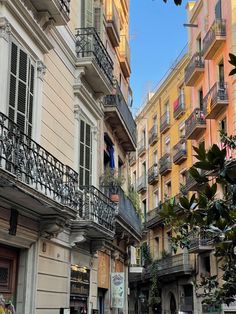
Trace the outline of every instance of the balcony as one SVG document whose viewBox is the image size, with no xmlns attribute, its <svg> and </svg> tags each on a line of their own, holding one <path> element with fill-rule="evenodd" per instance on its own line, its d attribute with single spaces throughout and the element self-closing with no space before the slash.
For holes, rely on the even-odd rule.
<svg viewBox="0 0 236 314">
<path fill-rule="evenodd" d="M 80 186 L 81 191 L 79 199 L 80 203 L 77 220 L 73 221 L 71 226 L 72 234 L 82 234 L 85 239 L 95 240 L 99 238 L 100 239 L 112 239 L 115 233 L 116 213 L 115 204 L 104 194 L 94 186 Z"/>
<path fill-rule="evenodd" d="M 194 54 L 188 64 L 185 70 L 185 82 L 186 86 L 194 86 L 197 81 L 204 71 L 204 62 L 202 58 L 202 54 L 198 52 Z"/>
<path fill-rule="evenodd" d="M 189 172 L 188 172 L 186 176 L 186 189 L 187 193 L 189 191 L 197 191 L 198 189 L 198 185 L 194 178 L 191 176 Z"/>
<path fill-rule="evenodd" d="M 185 112 L 185 101 L 184 94 L 183 94 L 179 96 L 176 100 L 173 105 L 173 111 L 174 117 L 175 119 L 179 119 Z"/>
<path fill-rule="evenodd" d="M 226 21 L 222 19 L 216 19 L 211 26 L 209 30 L 205 36 L 203 40 L 203 57 L 207 60 L 212 60 L 215 54 L 226 40 Z"/>
<path fill-rule="evenodd" d="M 120 35 L 120 44 L 118 48 L 119 53 L 119 57 L 120 65 L 124 75 L 126 78 L 130 77 L 131 72 L 130 65 L 130 49 L 128 41 L 126 37 L 126 35 Z"/>
<path fill-rule="evenodd" d="M 187 145 L 186 140 L 182 139 L 172 148 L 174 149 L 173 158 L 173 162 L 177 165 L 181 164 L 183 162 L 187 159 Z"/>
<path fill-rule="evenodd" d="M 141 176 L 138 180 L 137 185 L 137 192 L 141 193 L 146 191 L 147 188 L 146 175 Z"/>
<path fill-rule="evenodd" d="M 39 0 L 41 1 L 35 0 L 31 0 L 31 2 L 35 8 L 40 14 L 46 12 L 50 15 L 50 19 L 53 19 L 54 23 L 58 26 L 67 24 L 69 20 L 70 8 L 70 0 Z"/>
<path fill-rule="evenodd" d="M 155 163 L 150 169 L 149 167 L 148 174 L 148 183 L 152 185 L 153 185 L 158 182 L 158 165 Z"/>
<path fill-rule="evenodd" d="M 152 125 L 154 126 L 150 129 L 149 134 L 149 145 L 151 145 L 151 146 L 155 144 L 156 143 L 158 139 L 157 134 L 158 136 L 157 129 L 157 125 Z"/>
<path fill-rule="evenodd" d="M 206 123 L 205 116 L 202 110 L 201 110 L 197 108 L 194 110 L 186 121 L 185 123 L 186 131 L 186 138 L 191 140 L 198 139 L 204 132 L 206 128 Z"/>
<path fill-rule="evenodd" d="M 173 277 L 178 277 L 186 275 L 191 275 L 193 268 L 190 262 L 189 255 L 188 253 L 184 253 L 180 254 L 166 257 L 162 259 L 158 262 L 158 276 L 161 277 L 168 277 L 173 280 Z"/>
<path fill-rule="evenodd" d="M 213 250 L 213 243 L 212 232 L 211 234 L 206 232 L 201 231 L 200 233 L 196 233 L 192 232 L 189 236 L 190 243 L 189 250 L 188 248 L 189 253 L 202 253 Z"/>
<path fill-rule="evenodd" d="M 119 46 L 120 38 L 120 22 L 119 13 L 116 7 L 114 0 L 108 0 L 106 3 L 106 22 L 107 32 L 113 47 L 115 47 Z"/>
<path fill-rule="evenodd" d="M 159 169 L 159 173 L 161 176 L 165 176 L 166 175 L 170 172 L 171 172 L 172 168 L 171 155 L 168 153 L 164 154 L 160 159 L 159 162 L 160 166 Z"/>
<path fill-rule="evenodd" d="M 167 111 L 161 116 L 160 123 L 160 131 L 161 133 L 165 133 L 170 127 L 170 115 L 169 111 Z"/>
<path fill-rule="evenodd" d="M 138 143 L 137 145 L 138 155 L 139 156 L 141 157 L 145 152 L 146 150 L 146 143 L 145 138 L 142 138 Z"/>
<path fill-rule="evenodd" d="M 121 145 L 125 151 L 134 151 L 136 148 L 136 124 L 133 117 L 131 112 L 128 106 L 118 85 L 117 84 L 116 93 L 117 94 L 105 96 L 104 101 L 104 106 L 105 116 L 106 120 L 114 131 Z"/>
<path fill-rule="evenodd" d="M 132 166 L 136 163 L 136 150 L 135 152 L 131 152 L 129 156 L 129 165 Z"/>
<path fill-rule="evenodd" d="M 160 213 L 162 209 L 161 203 L 160 205 L 151 210 L 147 212 L 146 221 L 146 226 L 147 228 L 151 228 L 157 224 L 157 223 L 163 219 L 160 217 Z"/>
<path fill-rule="evenodd" d="M 224 83 L 215 83 L 206 96 L 204 97 L 203 102 L 205 117 L 207 119 L 213 119 L 217 118 L 220 113 L 221 115 L 222 111 L 224 111 L 227 106 L 229 102 L 228 97 L 228 88 L 227 83 L 223 82 Z"/>
<path fill-rule="evenodd" d="M 84 77 L 87 82 L 91 87 L 94 92 L 100 95 L 103 94 L 111 94 L 113 89 L 113 63 L 108 53 L 99 36 L 94 28 L 83 28 L 77 29 L 76 40 L 76 47 L 77 59 L 76 66 L 81 67 L 84 71 Z"/>
</svg>

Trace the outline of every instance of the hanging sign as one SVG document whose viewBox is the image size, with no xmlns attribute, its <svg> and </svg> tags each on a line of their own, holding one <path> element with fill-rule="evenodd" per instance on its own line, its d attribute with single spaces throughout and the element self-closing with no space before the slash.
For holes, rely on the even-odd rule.
<svg viewBox="0 0 236 314">
<path fill-rule="evenodd" d="M 123 308 L 124 304 L 124 272 L 113 272 L 115 273 L 111 273 L 111 307 L 116 308 Z"/>
</svg>

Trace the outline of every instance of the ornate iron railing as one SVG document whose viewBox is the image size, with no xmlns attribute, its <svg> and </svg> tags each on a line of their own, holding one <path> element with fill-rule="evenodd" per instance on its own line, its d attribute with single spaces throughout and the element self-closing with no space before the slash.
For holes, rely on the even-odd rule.
<svg viewBox="0 0 236 314">
<path fill-rule="evenodd" d="M 112 85 L 113 83 L 113 62 L 108 53 L 100 38 L 95 29 L 95 28 L 90 27 L 92 28 L 83 28 L 77 29 L 76 38 L 76 49 L 77 57 L 79 58 L 83 58 L 90 57 L 94 58 L 99 67 L 100 67 Z"/>
<path fill-rule="evenodd" d="M 169 153 L 164 154 L 160 159 L 159 162 L 159 172 L 161 175 L 168 171 L 170 171 L 172 169 L 171 156 Z"/>
<path fill-rule="evenodd" d="M 63 11 L 68 15 L 70 14 L 70 4 L 71 0 L 59 0 L 60 5 Z"/>
<path fill-rule="evenodd" d="M 187 157 L 187 153 L 186 140 L 182 139 L 173 147 L 174 151 L 173 156 L 173 161 L 174 163 L 178 162 L 181 158 L 186 157 Z"/>
<path fill-rule="evenodd" d="M 185 99 L 184 94 L 180 94 L 182 95 L 179 95 L 177 102 L 177 104 L 174 108 L 174 118 L 176 118 L 181 114 L 185 112 Z"/>
<path fill-rule="evenodd" d="M 147 186 L 146 174 L 142 175 L 142 176 L 138 178 L 137 186 L 137 190 L 138 192 L 142 190 L 145 190 Z"/>
<path fill-rule="evenodd" d="M 203 40 L 203 55 L 205 55 L 205 54 L 216 38 L 218 36 L 219 36 L 221 37 L 226 36 L 226 20 L 222 19 L 216 19 L 211 26 L 209 30 L 205 36 Z"/>
<path fill-rule="evenodd" d="M 160 132 L 164 132 L 170 125 L 170 113 L 171 112 L 167 111 L 161 116 L 160 123 Z"/>
<path fill-rule="evenodd" d="M 127 129 L 135 145 L 137 140 L 136 137 L 136 124 L 133 117 L 131 112 L 125 100 L 122 92 L 117 82 L 116 83 L 116 93 L 115 95 L 111 95 L 105 96 L 104 101 L 104 106 L 106 107 L 110 107 L 115 106 L 119 112 L 121 117 L 123 119 Z"/>
<path fill-rule="evenodd" d="M 224 102 L 228 101 L 228 87 L 226 82 L 216 82 L 211 88 L 203 100 L 204 113 L 207 114 L 211 112 L 215 107 L 219 103 L 223 101 Z"/>
<path fill-rule="evenodd" d="M 208 247 L 212 245 L 213 243 L 214 234 L 206 231 L 202 231 L 198 232 L 191 232 L 189 235 L 190 246 L 189 249 L 192 250 L 196 249 L 201 246 L 208 246 Z"/>
<path fill-rule="evenodd" d="M 157 129 L 157 124 L 154 124 L 150 130 L 149 133 L 149 144 L 151 145 L 155 142 L 157 141 L 157 134 L 158 136 Z"/>
<path fill-rule="evenodd" d="M 2 113 L 0 113 L 0 168 L 1 168 L 15 175 L 18 180 L 28 185 L 32 188 L 60 203 L 74 209 L 78 209 L 79 202 L 78 183 L 78 174 L 72 169 L 62 163 L 51 154 L 25 134 L 21 132 L 19 126 Z"/>
<path fill-rule="evenodd" d="M 153 219 L 157 217 L 157 215 L 159 215 L 162 209 L 162 205 L 160 205 L 147 212 L 146 219 L 147 223 Z"/>
<path fill-rule="evenodd" d="M 80 189 L 84 192 L 80 194 L 80 202 L 79 213 L 78 218 L 81 218 L 85 220 L 90 220 L 102 226 L 111 231 L 115 231 L 116 211 L 115 204 L 111 201 L 109 197 L 108 197 L 95 187 L 93 186 L 80 186 Z"/>
<path fill-rule="evenodd" d="M 185 69 L 185 82 L 188 82 L 192 75 L 195 70 L 195 69 L 200 68 L 204 68 L 204 61 L 202 57 L 202 53 L 198 52 L 196 52 L 192 57 L 187 66 Z"/>
<path fill-rule="evenodd" d="M 186 271 L 188 272 L 192 270 L 192 267 L 190 263 L 189 254 L 187 253 L 183 253 L 181 254 L 175 255 L 166 257 L 158 261 L 158 272 L 159 276 L 166 275 L 168 275 L 172 273 L 182 272 Z"/>
<path fill-rule="evenodd" d="M 142 138 L 138 143 L 137 145 L 138 155 L 142 154 L 146 149 L 146 142 L 145 138 Z"/>
<path fill-rule="evenodd" d="M 194 109 L 194 110 L 186 121 L 185 123 L 186 129 L 186 138 L 188 138 L 188 137 L 192 132 L 198 125 L 206 125 L 205 115 L 204 115 L 203 111 L 198 108 Z"/>
<path fill-rule="evenodd" d="M 158 171 L 158 166 L 156 162 L 153 166 L 148 169 L 148 182 L 149 184 L 153 182 L 154 180 L 158 180 L 158 176 L 159 172 Z"/>
</svg>

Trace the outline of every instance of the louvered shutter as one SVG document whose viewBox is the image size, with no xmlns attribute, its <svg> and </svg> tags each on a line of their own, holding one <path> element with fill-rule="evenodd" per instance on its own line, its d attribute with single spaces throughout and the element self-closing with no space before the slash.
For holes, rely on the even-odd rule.
<svg viewBox="0 0 236 314">
<path fill-rule="evenodd" d="M 81 120 L 80 125 L 80 141 L 79 146 L 80 144 L 79 151 L 79 179 L 80 185 L 89 185 L 90 183 L 91 169 L 91 151 L 92 153 L 91 144 L 91 129 L 90 125 Z"/>
<path fill-rule="evenodd" d="M 100 7 L 95 7 L 94 10 L 94 27 L 96 30 L 99 36 L 102 37 L 102 18 L 101 13 L 102 11 Z"/>
<path fill-rule="evenodd" d="M 93 27 L 93 0 L 81 0 L 81 26 L 84 28 Z"/>
<path fill-rule="evenodd" d="M 217 4 L 216 2 L 215 11 L 215 15 L 216 19 L 221 19 L 222 17 L 222 11 L 221 4 L 221 0 L 218 0 Z"/>
<path fill-rule="evenodd" d="M 27 134 L 31 137 L 32 133 L 33 107 L 34 85 L 34 76 L 35 68 L 26 52 L 25 52 L 14 43 L 12 43 L 11 50 L 11 70 L 10 75 L 9 98 L 9 118 L 13 120 L 16 124 L 17 123 L 21 131 Z"/>
</svg>

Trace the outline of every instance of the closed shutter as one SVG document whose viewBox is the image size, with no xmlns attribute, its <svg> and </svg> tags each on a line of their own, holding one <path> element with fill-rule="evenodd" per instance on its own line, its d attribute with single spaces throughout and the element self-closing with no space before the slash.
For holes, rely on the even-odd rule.
<svg viewBox="0 0 236 314">
<path fill-rule="evenodd" d="M 102 17 L 101 13 L 102 11 L 100 7 L 95 7 L 94 10 L 94 27 L 100 37 L 102 37 Z"/>
<path fill-rule="evenodd" d="M 11 50 L 11 69 L 10 76 L 9 99 L 9 118 L 11 119 L 16 123 L 17 123 L 21 131 L 25 133 L 31 137 L 32 133 L 33 108 L 34 88 L 34 80 L 35 68 L 30 59 L 28 55 L 20 48 L 14 43 L 12 43 Z"/>
<path fill-rule="evenodd" d="M 92 163 L 91 155 L 92 151 L 91 146 L 91 129 L 90 125 L 81 120 L 80 125 L 80 136 L 79 163 L 79 181 L 81 186 L 86 185 L 90 185 L 91 178 L 91 161 Z"/>
<path fill-rule="evenodd" d="M 217 4 L 216 2 L 215 11 L 215 18 L 217 19 L 221 19 L 222 17 L 222 13 L 221 0 L 218 0 Z"/>
<path fill-rule="evenodd" d="M 93 0 L 81 0 L 81 24 L 82 28 L 94 27 L 93 26 Z"/>
</svg>

